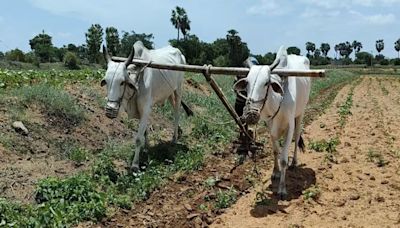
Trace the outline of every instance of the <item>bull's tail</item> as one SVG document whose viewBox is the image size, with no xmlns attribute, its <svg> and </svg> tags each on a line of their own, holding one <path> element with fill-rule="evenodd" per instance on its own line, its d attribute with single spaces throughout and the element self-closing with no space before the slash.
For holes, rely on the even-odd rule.
<svg viewBox="0 0 400 228">
<path fill-rule="evenodd" d="M 303 152 L 305 151 L 305 144 L 303 139 L 301 135 L 300 134 L 299 142 L 298 140 L 298 145 L 299 149 Z"/>
<path fill-rule="evenodd" d="M 189 108 L 190 107 L 186 105 L 184 101 L 181 101 L 181 104 L 187 115 L 188 116 L 193 116 L 194 115 L 193 111 Z"/>
</svg>

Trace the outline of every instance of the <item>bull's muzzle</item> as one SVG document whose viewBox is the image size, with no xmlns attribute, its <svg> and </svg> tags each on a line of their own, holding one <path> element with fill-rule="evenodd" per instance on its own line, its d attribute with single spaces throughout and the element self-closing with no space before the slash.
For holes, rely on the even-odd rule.
<svg viewBox="0 0 400 228">
<path fill-rule="evenodd" d="M 246 106 L 244 109 L 243 116 L 246 123 L 250 125 L 253 125 L 258 123 L 260 119 L 260 110 L 256 108 L 252 107 L 250 107 Z"/>
<path fill-rule="evenodd" d="M 117 117 L 118 115 L 119 110 L 119 106 L 118 102 L 107 102 L 105 109 L 106 113 L 105 113 L 108 118 L 113 119 Z"/>
</svg>

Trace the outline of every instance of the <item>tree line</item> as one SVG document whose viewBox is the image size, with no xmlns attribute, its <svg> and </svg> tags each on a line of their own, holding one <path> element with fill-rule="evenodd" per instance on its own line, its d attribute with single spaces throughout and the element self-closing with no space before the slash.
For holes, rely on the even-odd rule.
<svg viewBox="0 0 400 228">
<path fill-rule="evenodd" d="M 100 49 L 101 45 L 104 41 L 112 55 L 127 56 L 129 53 L 133 44 L 139 40 L 143 42 L 146 47 L 150 49 L 154 48 L 154 38 L 153 34 L 140 33 L 123 31 L 119 33 L 118 29 L 114 27 L 107 27 L 103 29 L 100 24 L 92 24 L 85 34 L 86 43 L 81 45 L 67 44 L 59 48 L 54 46 L 52 42 L 52 37 L 43 31 L 28 41 L 32 51 L 25 53 L 18 49 L 11 50 L 5 53 L 0 52 L 0 59 L 33 63 L 38 66 L 42 63 L 47 62 L 64 62 L 66 66 L 72 69 L 77 68 L 79 64 L 90 64 L 88 63 L 105 64 Z M 177 38 L 168 40 L 171 45 L 180 49 L 185 56 L 188 64 L 193 64 L 197 65 L 210 64 L 217 66 L 241 66 L 244 60 L 249 56 L 253 56 L 258 60 L 260 64 L 271 64 L 275 57 L 275 53 L 269 52 L 263 55 L 255 55 L 251 54 L 246 42 L 239 36 L 239 32 L 233 29 L 228 30 L 226 36 L 219 38 L 212 42 L 208 43 L 201 40 L 195 34 L 191 34 L 190 20 L 184 8 L 177 6 L 171 12 L 171 16 L 170 20 L 172 25 L 177 31 Z M 375 46 L 378 53 L 375 57 L 372 53 L 362 51 L 363 46 L 361 42 L 355 40 L 352 42 L 346 41 L 334 45 L 335 57 L 333 58 L 327 57 L 331 47 L 329 43 L 321 43 L 318 48 L 315 43 L 309 41 L 305 43 L 306 55 L 309 58 L 312 65 L 343 64 L 364 64 L 369 65 L 377 63 L 383 65 L 387 65 L 391 63 L 395 65 L 400 65 L 400 37 L 394 44 L 394 50 L 398 52 L 398 58 L 390 60 L 384 57 L 380 52 L 385 49 L 384 39 L 376 40 Z M 301 50 L 297 46 L 288 47 L 288 54 L 294 54 L 301 55 Z M 354 51 L 354 60 L 351 59 L 351 55 Z"/>
</svg>

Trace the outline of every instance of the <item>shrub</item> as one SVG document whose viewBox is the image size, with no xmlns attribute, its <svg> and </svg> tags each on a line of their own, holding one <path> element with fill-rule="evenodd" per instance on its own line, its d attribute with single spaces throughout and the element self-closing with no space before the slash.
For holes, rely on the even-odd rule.
<svg viewBox="0 0 400 228">
<path fill-rule="evenodd" d="M 69 69 L 79 69 L 78 62 L 78 58 L 75 53 L 71 52 L 67 52 L 64 57 L 64 65 Z"/>
<path fill-rule="evenodd" d="M 85 119 L 84 111 L 69 94 L 57 88 L 50 86 L 47 84 L 41 84 L 30 87 L 25 87 L 15 90 L 15 95 L 22 98 L 22 103 L 36 103 L 42 106 L 43 110 L 50 116 L 54 116 L 67 121 L 73 124 L 78 124 Z"/>
</svg>

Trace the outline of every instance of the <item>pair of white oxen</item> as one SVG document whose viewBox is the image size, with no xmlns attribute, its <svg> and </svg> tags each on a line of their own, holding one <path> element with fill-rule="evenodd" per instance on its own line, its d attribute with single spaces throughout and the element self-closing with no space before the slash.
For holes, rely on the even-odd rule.
<svg viewBox="0 0 400 228">
<path fill-rule="evenodd" d="M 247 77 L 241 79 L 234 84 L 234 89 L 239 92 L 246 91 L 246 103 L 243 114 L 243 118 L 247 124 L 255 124 L 261 120 L 267 121 L 271 136 L 274 155 L 274 166 L 272 178 L 279 180 L 278 196 L 283 199 L 287 196 L 285 178 L 288 165 L 288 151 L 294 136 L 295 142 L 294 154 L 291 166 L 297 166 L 297 148 L 304 149 L 301 137 L 301 125 L 305 108 L 309 98 L 311 83 L 309 77 L 288 77 L 283 79 L 278 75 L 271 73 L 274 68 L 280 68 L 300 70 L 309 70 L 309 61 L 306 57 L 294 55 L 288 55 L 286 49 L 281 46 L 273 64 L 269 66 L 265 65 L 252 65 Z M 186 64 L 185 58 L 179 50 L 170 46 L 155 50 L 148 50 L 140 41 L 135 43 L 127 61 L 122 63 L 112 61 L 104 45 L 103 52 L 107 61 L 107 70 L 104 78 L 101 82 L 102 86 L 107 86 L 107 93 L 106 116 L 110 118 L 116 118 L 121 107 L 127 112 L 129 118 L 136 118 L 140 119 L 136 141 L 136 149 L 131 168 L 133 172 L 139 171 L 139 155 L 146 143 L 146 131 L 153 104 L 162 103 L 169 99 L 174 109 L 174 127 L 173 142 L 177 142 L 179 131 L 179 113 L 181 104 L 188 115 L 193 114 L 181 99 L 182 95 L 183 72 L 172 71 L 155 69 L 131 64 L 133 58 L 166 64 Z M 285 139 L 282 149 L 278 140 L 283 135 Z"/>
</svg>

